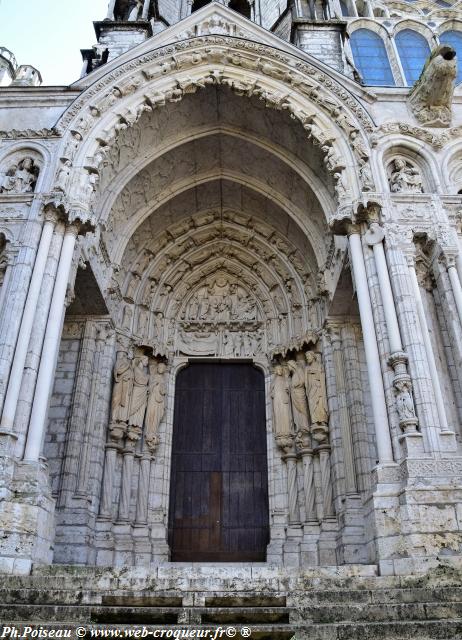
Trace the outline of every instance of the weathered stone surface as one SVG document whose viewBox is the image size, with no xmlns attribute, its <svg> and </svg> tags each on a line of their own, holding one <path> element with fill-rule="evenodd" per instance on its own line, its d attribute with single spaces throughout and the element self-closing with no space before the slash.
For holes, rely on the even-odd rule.
<svg viewBox="0 0 462 640">
<path fill-rule="evenodd" d="M 415 29 L 430 45 L 449 28 L 453 7 L 393 7 L 371 0 L 363 3 L 309 2 L 210 3 L 198 10 L 196 3 L 110 2 L 107 19 L 96 24 L 98 45 L 84 52 L 85 74 L 71 89 L 39 87 L 34 67 L 18 67 L 8 51 L 0 48 L 0 477 L 0 569 L 7 575 L 33 575 L 17 582 L 21 603 L 6 595 L 4 615 L 42 615 L 67 616 L 70 568 L 41 573 L 40 564 L 85 565 L 93 569 L 72 575 L 87 615 L 103 590 L 178 590 L 203 600 L 206 581 L 208 591 L 300 594 L 299 609 L 324 628 L 325 637 L 380 637 L 386 627 L 372 627 L 389 621 L 395 635 L 426 634 L 422 619 L 460 619 L 459 600 L 444 601 L 443 590 L 424 600 L 431 585 L 404 588 L 406 581 L 446 564 L 456 575 L 462 566 L 462 274 L 460 214 L 462 115 L 458 90 L 453 98 L 454 57 L 441 64 L 439 48 L 409 96 L 398 56 L 404 16 L 413 16 Z M 264 374 L 267 471 L 261 481 L 268 498 L 269 539 L 266 564 L 187 568 L 169 562 L 174 521 L 171 486 L 177 376 L 192 360 L 251 363 Z M 397 87 L 368 85 L 367 68 L 354 45 L 357 29 L 369 29 L 384 41 L 383 63 Z M 327 582 L 340 591 L 353 589 L 352 601 L 309 602 L 301 594 Z M 371 589 L 368 620 L 364 615 L 359 589 Z M 381 604 L 380 584 L 402 587 Z M 205 517 L 209 507 L 205 491 L 200 509 L 187 517 Z M 453 579 L 448 569 L 437 576 L 436 589 Z M 40 604 L 38 593 L 52 577 L 53 587 Z M 94 581 L 95 594 L 85 591 L 85 574 Z M 439 76 L 444 77 L 444 90 L 437 96 Z M 22 592 L 30 583 L 32 603 Z"/>
</svg>

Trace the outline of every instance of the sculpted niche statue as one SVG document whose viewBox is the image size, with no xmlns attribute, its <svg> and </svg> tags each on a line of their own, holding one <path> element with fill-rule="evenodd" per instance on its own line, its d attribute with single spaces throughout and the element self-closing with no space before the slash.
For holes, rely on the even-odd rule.
<svg viewBox="0 0 462 640">
<path fill-rule="evenodd" d="M 397 158 L 390 164 L 391 171 L 389 175 L 390 191 L 396 193 L 404 192 L 419 193 L 423 192 L 422 179 L 419 169 L 415 167 L 408 161 L 401 158 Z"/>
<path fill-rule="evenodd" d="M 291 372 L 290 393 L 294 423 L 297 431 L 308 431 L 309 427 L 308 412 L 305 389 L 305 376 L 303 368 L 294 360 L 288 360 L 288 367 Z"/>
<path fill-rule="evenodd" d="M 110 429 L 112 436 L 116 439 L 120 439 L 125 432 L 128 424 L 129 412 L 134 379 L 134 374 L 131 361 L 126 351 L 118 351 L 114 368 L 114 384 L 112 396 Z"/>
<path fill-rule="evenodd" d="M 328 419 L 327 396 L 324 371 L 321 359 L 321 355 L 312 351 L 308 351 L 305 356 L 307 364 L 305 371 L 305 383 L 311 421 L 311 428 L 314 439 L 320 442 L 324 442 L 327 437 L 328 429 L 327 425 Z"/>
<path fill-rule="evenodd" d="M 149 374 L 147 368 L 149 360 L 147 356 L 139 356 L 134 359 L 133 366 L 133 388 L 130 405 L 128 422 L 130 430 L 141 433 L 144 421 L 148 395 Z"/>
<path fill-rule="evenodd" d="M 145 439 L 148 449 L 153 453 L 159 442 L 158 429 L 165 412 L 166 400 L 166 386 L 165 381 L 166 365 L 162 362 L 159 363 L 155 362 L 150 365 L 150 377 L 149 392 L 145 422 Z"/>
<path fill-rule="evenodd" d="M 276 441 L 279 446 L 284 449 L 292 444 L 293 436 L 293 431 L 290 401 L 290 390 L 289 379 L 282 365 L 278 364 L 274 367 L 274 374 L 270 391 L 272 400 L 273 416 L 273 428 Z"/>
<path fill-rule="evenodd" d="M 409 94 L 408 102 L 412 111 L 419 122 L 426 126 L 435 127 L 445 127 L 450 126 L 452 117 L 452 103 L 454 88 L 454 81 L 457 74 L 456 52 L 450 45 L 438 45 L 431 53 L 427 60 L 420 76 Z"/>
<path fill-rule="evenodd" d="M 6 172 L 0 187 L 0 193 L 13 194 L 17 194 L 32 193 L 35 189 L 40 170 L 32 158 L 26 157 L 17 164 L 12 165 Z"/>
</svg>

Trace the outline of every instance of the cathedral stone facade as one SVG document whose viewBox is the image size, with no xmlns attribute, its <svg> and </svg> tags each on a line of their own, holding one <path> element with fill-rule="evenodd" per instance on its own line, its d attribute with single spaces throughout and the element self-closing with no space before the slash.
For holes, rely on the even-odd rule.
<svg viewBox="0 0 462 640">
<path fill-rule="evenodd" d="M 262 562 L 293 572 L 325 566 L 374 565 L 382 576 L 421 573 L 441 562 L 462 569 L 462 96 L 456 55 L 462 55 L 462 21 L 449 2 L 382 0 L 227 0 L 216 2 L 180 0 L 111 0 L 106 18 L 95 23 L 97 45 L 83 52 L 83 76 L 68 87 L 45 87 L 35 67 L 17 64 L 11 52 L 0 48 L 0 570 L 25 575 L 33 566 L 55 564 L 116 567 L 173 568 L 176 562 Z"/>
</svg>

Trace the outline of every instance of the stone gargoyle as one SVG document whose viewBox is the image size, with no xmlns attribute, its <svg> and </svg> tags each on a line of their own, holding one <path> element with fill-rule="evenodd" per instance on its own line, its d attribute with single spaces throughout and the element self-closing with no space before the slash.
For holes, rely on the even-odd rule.
<svg viewBox="0 0 462 640">
<path fill-rule="evenodd" d="M 454 87 L 454 83 L 457 73 L 456 51 L 450 45 L 438 45 L 431 53 L 425 64 L 420 76 L 409 94 L 408 103 L 412 112 L 419 122 L 425 126 L 432 127 L 447 127 L 451 125 L 452 111 L 452 102 Z"/>
</svg>

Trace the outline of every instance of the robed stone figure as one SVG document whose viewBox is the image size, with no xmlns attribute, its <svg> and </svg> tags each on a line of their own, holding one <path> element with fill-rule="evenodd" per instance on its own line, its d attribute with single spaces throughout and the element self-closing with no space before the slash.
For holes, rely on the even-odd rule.
<svg viewBox="0 0 462 640">
<path fill-rule="evenodd" d="M 148 393 L 149 374 L 147 369 L 148 361 L 148 356 L 141 356 L 134 359 L 133 374 L 133 388 L 129 413 L 129 427 L 139 432 L 141 432 L 143 426 L 146 409 Z"/>
<path fill-rule="evenodd" d="M 299 366 L 295 360 L 288 360 L 288 367 L 292 374 L 291 377 L 290 391 L 294 423 L 297 431 L 307 431 L 309 427 L 308 411 L 305 387 L 305 378 L 304 367 Z"/>
<path fill-rule="evenodd" d="M 132 367 L 132 363 L 128 356 L 128 353 L 124 351 L 118 351 L 116 358 L 116 362 L 114 368 L 114 384 L 112 397 L 111 414 L 111 431 L 120 430 L 124 431 L 128 423 L 130 405 L 130 401 L 132 393 L 134 377 L 134 371 Z"/>
<path fill-rule="evenodd" d="M 292 419 L 290 401 L 290 389 L 288 376 L 285 373 L 283 366 L 278 364 L 274 368 L 274 374 L 271 385 L 270 391 L 272 400 L 273 416 L 273 428 L 275 437 L 277 444 L 283 448 L 290 445 L 293 434 Z"/>
<path fill-rule="evenodd" d="M 320 355 L 309 350 L 306 354 L 305 382 L 310 414 L 312 423 L 324 424 L 328 423 L 327 396 L 324 372 Z"/>
<path fill-rule="evenodd" d="M 145 441 L 148 448 L 152 451 L 156 448 L 159 442 L 158 429 L 165 412 L 166 400 L 166 389 L 165 378 L 166 366 L 163 362 L 150 364 L 150 380 L 149 393 L 145 423 Z"/>
</svg>

